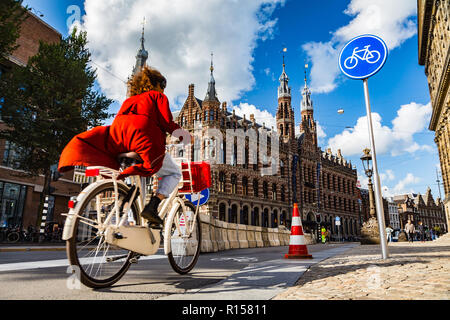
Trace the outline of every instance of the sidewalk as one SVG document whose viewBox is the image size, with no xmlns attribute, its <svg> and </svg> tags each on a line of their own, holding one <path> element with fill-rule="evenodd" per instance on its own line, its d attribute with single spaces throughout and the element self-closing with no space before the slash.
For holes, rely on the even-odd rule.
<svg viewBox="0 0 450 320">
<path fill-rule="evenodd" d="M 419 242 L 410 243 L 406 242 L 388 244 L 389 259 L 381 260 L 381 249 L 379 245 L 366 245 L 356 247 L 342 254 L 332 257 L 313 266 L 297 281 L 296 285 L 275 297 L 274 300 L 424 300 L 450 300 L 450 233 L 436 240 L 423 243 Z"/>
</svg>

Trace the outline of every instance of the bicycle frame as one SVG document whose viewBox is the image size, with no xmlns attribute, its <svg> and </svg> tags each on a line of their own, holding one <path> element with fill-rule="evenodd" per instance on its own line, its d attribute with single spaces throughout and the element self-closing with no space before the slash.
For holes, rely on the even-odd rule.
<svg viewBox="0 0 450 320">
<path fill-rule="evenodd" d="M 159 230 L 157 235 L 153 229 L 143 228 L 145 221 L 140 215 L 145 205 L 147 187 L 145 179 L 139 176 L 133 176 L 126 178 L 132 185 L 136 186 L 130 199 L 121 212 L 122 202 L 119 202 L 119 184 L 127 185 L 122 181 L 116 179 L 121 172 L 115 170 L 103 167 L 90 167 L 86 170 L 94 170 L 98 173 L 96 181 L 81 192 L 77 198 L 76 204 L 74 208 L 70 210 L 68 214 L 63 214 L 67 217 L 63 233 L 62 239 L 67 241 L 73 237 L 74 229 L 73 225 L 78 218 L 82 223 L 95 228 L 107 234 L 108 242 L 114 242 L 110 230 L 119 230 L 123 232 L 130 232 L 129 237 L 139 237 L 138 239 L 132 239 L 132 241 L 138 243 L 140 236 L 145 235 L 151 229 L 150 238 L 153 245 L 159 237 Z M 76 206 L 84 202 L 85 198 L 99 186 L 99 185 L 112 182 L 114 187 L 114 206 L 102 223 L 100 197 L 97 198 L 96 205 L 97 219 L 95 220 L 78 215 L 79 208 Z M 171 222 L 181 205 L 184 218 L 187 222 L 186 207 L 182 198 L 185 193 L 179 193 L 179 186 L 189 181 L 192 187 L 192 175 L 189 173 L 189 180 L 181 180 L 178 185 L 168 198 L 163 200 L 161 204 L 159 214 L 160 218 L 166 222 L 165 226 L 164 251 L 166 255 L 171 252 L 170 235 L 170 231 L 171 227 L 167 221 Z M 134 227 L 126 227 L 129 210 L 136 201 L 138 205 L 138 219 L 140 219 L 140 227 L 135 227 L 132 234 L 130 230 Z M 184 158 L 176 158 L 175 160 L 188 163 L 188 170 L 191 172 L 190 160 Z M 194 231 L 195 223 L 187 231 L 187 237 Z M 197 204 L 193 220 L 196 221 L 197 215 L 199 211 L 199 205 Z M 120 246 L 120 240 L 113 244 Z M 179 235 L 181 231 L 177 223 Z M 139 191 L 139 197 L 135 197 Z M 144 252 L 154 252 L 148 250 Z"/>
</svg>

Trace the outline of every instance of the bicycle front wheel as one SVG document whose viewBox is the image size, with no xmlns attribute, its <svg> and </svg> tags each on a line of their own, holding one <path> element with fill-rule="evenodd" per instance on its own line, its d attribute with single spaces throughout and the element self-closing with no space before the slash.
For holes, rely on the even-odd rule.
<svg viewBox="0 0 450 320">
<path fill-rule="evenodd" d="M 85 285 L 91 288 L 103 288 L 111 286 L 123 277 L 130 265 L 130 260 L 136 253 L 111 245 L 106 242 L 104 231 L 106 219 L 114 208 L 115 203 L 114 186 L 112 182 L 108 182 L 100 185 L 90 193 L 80 205 L 78 212 L 79 217 L 74 224 L 74 230 L 73 237 L 67 241 L 67 254 L 71 265 L 78 268 L 72 271 L 78 272 L 79 280 Z M 128 213 L 120 213 L 128 215 L 128 221 L 136 224 L 140 224 L 136 202 L 134 202 Z M 129 188 L 119 183 L 118 188 L 118 192 L 119 204 L 128 193 Z M 116 224 L 115 216 L 108 224 Z"/>
<path fill-rule="evenodd" d="M 18 242 L 20 238 L 20 234 L 17 232 L 12 232 L 8 234 L 7 239 L 9 243 L 14 243 Z"/>
<path fill-rule="evenodd" d="M 168 221 L 170 228 L 170 239 L 171 251 L 168 255 L 169 261 L 174 271 L 182 275 L 186 274 L 192 270 L 197 262 L 200 253 L 201 245 L 201 228 L 199 215 L 195 216 L 195 207 L 189 202 L 185 203 L 186 208 L 185 212 L 181 206 L 171 220 L 172 221 Z"/>
</svg>

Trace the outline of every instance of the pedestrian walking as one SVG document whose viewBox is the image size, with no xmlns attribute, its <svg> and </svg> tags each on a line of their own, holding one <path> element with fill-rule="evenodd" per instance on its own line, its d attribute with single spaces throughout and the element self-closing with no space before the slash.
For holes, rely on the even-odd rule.
<svg viewBox="0 0 450 320">
<path fill-rule="evenodd" d="M 435 236 L 434 233 L 433 228 L 430 228 L 430 232 L 429 230 L 430 234 L 430 237 L 431 241 L 435 240 Z"/>
<path fill-rule="evenodd" d="M 413 223 L 411 223 L 411 220 L 408 220 L 407 224 L 405 226 L 404 232 L 405 231 L 407 235 L 408 241 L 412 243 L 415 231 L 415 227 Z"/>
<path fill-rule="evenodd" d="M 419 233 L 419 238 L 421 242 L 425 242 L 425 231 L 422 221 L 419 221 L 418 229 Z"/>
<path fill-rule="evenodd" d="M 394 231 L 390 225 L 387 227 L 386 228 L 386 233 L 388 241 L 388 242 L 392 242 L 392 232 Z"/>
</svg>

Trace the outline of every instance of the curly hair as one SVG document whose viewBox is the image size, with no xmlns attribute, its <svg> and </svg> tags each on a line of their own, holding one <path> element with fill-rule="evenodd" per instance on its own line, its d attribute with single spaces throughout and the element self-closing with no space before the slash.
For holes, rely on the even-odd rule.
<svg viewBox="0 0 450 320">
<path fill-rule="evenodd" d="M 131 96 L 138 95 L 155 89 L 158 84 L 164 89 L 166 81 L 166 78 L 157 70 L 147 66 L 144 66 L 140 72 L 136 74 L 130 79 L 128 83 L 130 86 L 130 92 Z"/>
</svg>

